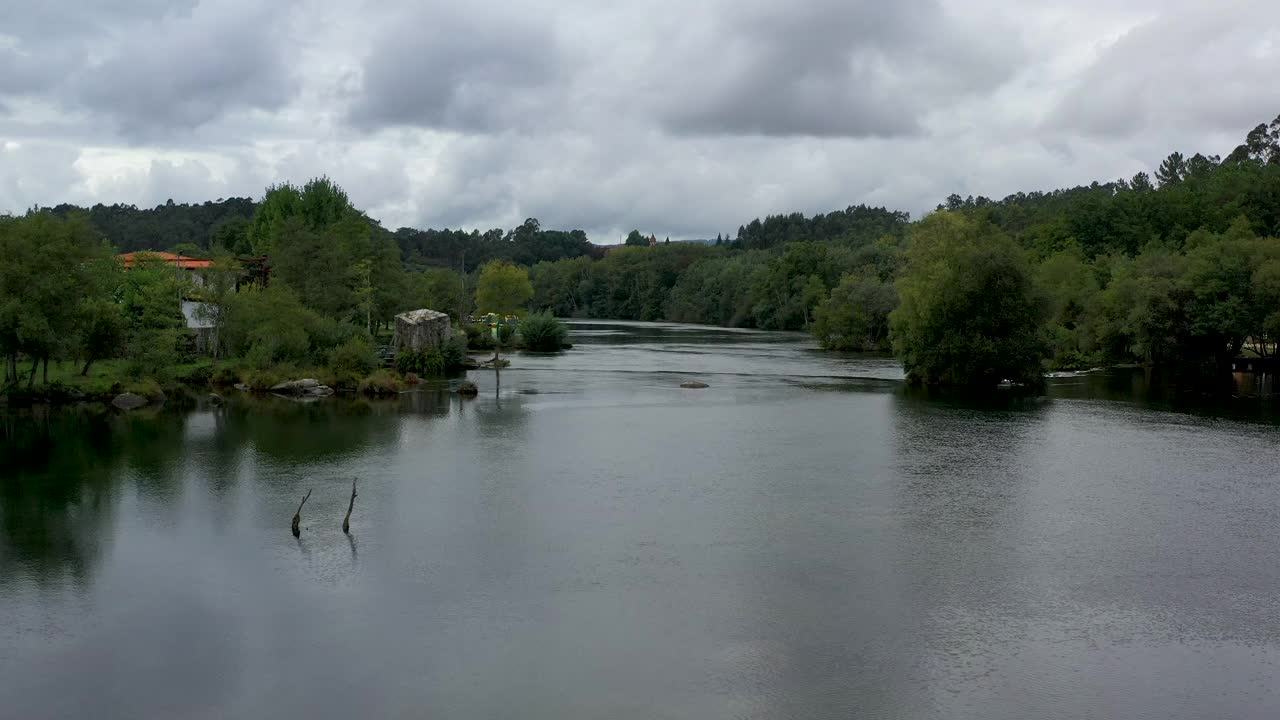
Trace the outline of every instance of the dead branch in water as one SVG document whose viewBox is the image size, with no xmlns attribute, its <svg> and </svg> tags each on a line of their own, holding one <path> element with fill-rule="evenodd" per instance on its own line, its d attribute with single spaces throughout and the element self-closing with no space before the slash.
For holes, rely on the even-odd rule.
<svg viewBox="0 0 1280 720">
<path fill-rule="evenodd" d="M 307 494 L 303 497 L 298 509 L 292 520 L 292 532 L 295 537 L 300 537 L 300 513 L 303 506 L 311 494 L 311 490 L 309 489 Z"/>
<path fill-rule="evenodd" d="M 354 504 L 354 501 L 357 496 L 356 487 L 356 478 L 353 478 L 353 483 L 349 507 L 342 525 L 343 532 L 349 534 L 349 529 L 350 525 L 349 523 Z"/>
</svg>

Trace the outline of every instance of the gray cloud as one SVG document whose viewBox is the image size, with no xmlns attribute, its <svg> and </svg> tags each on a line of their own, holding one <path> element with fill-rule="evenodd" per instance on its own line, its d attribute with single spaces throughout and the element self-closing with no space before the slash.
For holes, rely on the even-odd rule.
<svg viewBox="0 0 1280 720">
<path fill-rule="evenodd" d="M 533 215 L 547 227 L 580 227 L 603 243 L 636 226 L 660 236 L 714 236 L 768 212 L 819 212 L 867 201 L 920 214 L 953 192 L 998 197 L 1017 190 L 1048 189 L 1148 171 L 1170 150 L 1226 154 L 1250 128 L 1280 111 L 1269 91 L 1280 45 L 1278 10 L 1270 0 L 1245 0 L 1204 10 L 1201 0 L 1028 0 L 1015 6 L 996 0 L 701 0 L 623 0 L 496 0 L 481 7 L 437 1 L 296 0 L 270 5 L 250 0 L 131 0 L 0 2 L 0 213 L 61 202 L 154 204 L 261 194 L 266 184 L 327 174 L 385 226 L 511 227 Z"/>
<path fill-rule="evenodd" d="M 145 34 L 147 42 L 121 43 L 107 58 L 90 66 L 75 85 L 75 99 L 87 110 L 114 117 L 128 135 L 137 136 L 153 132 L 180 131 L 198 127 L 229 111 L 244 109 L 276 110 L 288 102 L 297 88 L 286 61 L 287 36 L 281 33 L 279 11 L 262 11 L 255 6 L 220 6 L 206 10 L 203 4 L 190 16 L 165 19 L 149 25 L 134 37 Z"/>
<path fill-rule="evenodd" d="M 750 2 L 724 10 L 722 21 L 696 37 L 679 66 L 670 68 L 669 86 L 675 88 L 661 116 L 668 127 L 679 132 L 861 137 L 917 134 L 925 109 L 965 94 L 991 90 L 1011 76 L 1019 56 L 1016 48 L 1004 46 L 994 28 L 969 31 L 947 16 L 936 0 L 906 0 L 890 3 L 867 0 L 823 0 L 799 5 Z"/>
<path fill-rule="evenodd" d="M 1218 132 L 1241 138 L 1247 129 L 1280 111 L 1280 101 L 1272 91 L 1280 61 L 1280 6 L 1270 0 L 1246 0 L 1225 5 L 1201 6 L 1160 16 L 1130 30 L 1099 53 L 1094 63 L 1077 77 L 1071 89 L 1059 102 L 1048 122 L 1055 129 L 1120 139 L 1154 131 L 1166 137 L 1172 131 L 1185 136 L 1189 132 Z"/>
<path fill-rule="evenodd" d="M 68 2 L 36 3 L 31 13 L 19 13 L 19 22 L 0 31 L 12 33 L 9 47 L 0 46 L 0 94 L 12 97 L 36 97 L 68 113 L 83 113 L 93 118 L 99 128 L 103 117 L 111 121 L 109 125 L 134 141 L 191 130 L 230 112 L 249 109 L 276 110 L 288 103 L 298 86 L 290 74 L 287 57 L 287 5 L 272 5 L 268 11 L 250 2 L 182 4 L 113 1 L 84 8 Z"/>
<path fill-rule="evenodd" d="M 362 87 L 351 109 L 351 119 L 360 127 L 415 126 L 491 132 L 515 125 L 551 103 L 537 96 L 568 76 L 554 33 L 534 15 L 523 19 L 507 12 L 465 14 L 460 5 L 430 3 L 415 12 L 398 16 L 385 28 L 365 60 Z"/>
</svg>

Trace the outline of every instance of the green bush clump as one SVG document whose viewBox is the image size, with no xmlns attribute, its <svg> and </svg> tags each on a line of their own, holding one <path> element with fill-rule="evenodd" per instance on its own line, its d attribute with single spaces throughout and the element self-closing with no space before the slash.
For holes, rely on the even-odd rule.
<svg viewBox="0 0 1280 720">
<path fill-rule="evenodd" d="M 339 387 L 352 388 L 356 387 L 361 379 L 369 375 L 378 367 L 378 359 L 372 347 L 365 337 L 357 335 L 347 340 L 329 353 L 328 365 L 335 378 L 335 382 Z"/>
<path fill-rule="evenodd" d="M 548 312 L 533 313 L 522 320 L 519 327 L 519 332 L 525 348 L 529 350 L 551 352 L 560 350 L 564 346 L 568 333 L 567 326 Z"/>
<path fill-rule="evenodd" d="M 470 323 L 462 325 L 465 334 L 467 347 L 476 350 L 489 350 L 494 348 L 495 343 L 491 332 L 488 326 L 482 323 Z"/>
<path fill-rule="evenodd" d="M 510 324 L 500 324 L 497 329 L 498 331 L 498 342 L 504 347 L 509 347 L 516 333 L 516 328 Z"/>
<path fill-rule="evenodd" d="M 233 385 L 240 382 L 240 374 L 241 370 L 237 364 L 225 362 L 217 365 L 214 369 L 210 380 L 212 384 L 220 386 L 226 386 Z"/>
<path fill-rule="evenodd" d="M 362 380 L 358 386 L 359 393 L 369 395 L 394 395 L 399 393 L 402 388 L 402 384 L 399 378 L 393 373 L 387 370 L 378 370 Z"/>
<path fill-rule="evenodd" d="M 442 346 L 441 351 L 443 355 L 446 371 L 457 369 L 463 367 L 466 357 L 465 353 L 466 347 L 466 341 L 464 337 L 455 336 Z"/>
<path fill-rule="evenodd" d="M 446 361 L 444 353 L 439 348 L 419 351 L 403 350 L 396 356 L 395 365 L 397 371 L 403 374 L 412 373 L 422 377 L 438 376 L 444 374 L 446 367 Z"/>
<path fill-rule="evenodd" d="M 175 380 L 181 384 L 197 386 L 208 386 L 214 378 L 215 370 L 212 361 L 205 359 L 188 366 L 180 367 L 175 374 Z"/>
</svg>

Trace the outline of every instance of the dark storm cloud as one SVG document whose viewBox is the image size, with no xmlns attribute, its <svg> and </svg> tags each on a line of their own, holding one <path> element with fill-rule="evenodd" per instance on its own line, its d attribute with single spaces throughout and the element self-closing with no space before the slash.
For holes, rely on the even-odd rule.
<svg viewBox="0 0 1280 720">
<path fill-rule="evenodd" d="M 280 4 L 266 11 L 246 2 L 190 5 L 145 1 L 124 3 L 117 0 L 84 8 L 72 3 L 35 4 L 30 12 L 19 13 L 19 21 L 0 29 L 12 39 L 7 48 L 0 45 L 0 95 L 32 99 L 66 111 L 90 113 L 99 128 L 105 123 L 134 141 L 193 129 L 232 111 L 247 109 L 276 110 L 289 101 L 298 87 L 290 73 L 281 28 L 287 8 Z"/>
<path fill-rule="evenodd" d="M 971 92 L 990 90 L 1010 77 L 1017 65 L 1018 45 L 989 27 L 986 33 L 971 32 L 946 15 L 936 0 L 822 0 L 808 3 L 758 2 L 727 6 L 685 61 L 686 67 L 675 68 L 669 84 L 676 90 L 662 117 L 669 129 L 685 133 L 885 137 L 916 133 L 926 108 Z"/>
<path fill-rule="evenodd" d="M 167 22 L 153 28 L 157 33 L 146 42 L 122 44 L 110 57 L 89 67 L 74 86 L 75 100 L 89 110 L 113 117 L 130 137 L 193 129 L 232 109 L 278 109 L 288 102 L 298 86 L 291 75 L 285 50 L 276 31 L 277 18 L 261 11 L 229 13 L 207 13 L 188 19 Z"/>
<path fill-rule="evenodd" d="M 975 33 L 944 12 L 936 0 L 818 0 L 801 4 L 779 0 L 748 0 L 735 2 L 657 3 L 614 11 L 594 7 L 572 8 L 562 13 L 481 13 L 435 7 L 392 24 L 381 34 L 363 67 L 363 86 L 353 106 L 351 120 L 360 127 L 409 126 L 488 132 L 513 128 L 579 126 L 585 114 L 626 115 L 626 122 L 653 125 L 682 134 L 739 135 L 892 136 L 917 132 L 925 109 L 941 101 L 996 87 L 1016 69 L 1017 45 L 991 26 Z"/>
<path fill-rule="evenodd" d="M 543 22 L 523 22 L 504 12 L 468 14 L 451 6 L 431 5 L 406 17 L 398 18 L 375 43 L 364 63 L 362 88 L 349 114 L 353 123 L 366 129 L 393 126 L 415 126 L 486 132 L 503 129 L 526 120 L 533 104 L 544 104 L 534 97 L 565 77 L 555 38 Z"/>
</svg>

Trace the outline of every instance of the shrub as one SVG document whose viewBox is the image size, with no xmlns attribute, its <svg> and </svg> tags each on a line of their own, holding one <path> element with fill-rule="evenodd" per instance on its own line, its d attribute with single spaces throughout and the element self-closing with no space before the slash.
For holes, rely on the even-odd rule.
<svg viewBox="0 0 1280 720">
<path fill-rule="evenodd" d="M 267 390 L 281 382 L 298 378 L 299 374 L 290 366 L 269 367 L 265 368 L 252 366 L 241 373 L 241 380 L 253 390 Z"/>
<path fill-rule="evenodd" d="M 495 343 L 491 332 L 487 325 L 480 323 L 470 323 L 462 325 L 466 338 L 466 343 L 468 348 L 476 350 L 486 350 L 493 349 Z"/>
<path fill-rule="evenodd" d="M 378 367 L 377 355 L 365 337 L 357 336 L 349 339 L 330 352 L 328 358 L 328 365 L 335 377 L 335 382 L 342 387 L 355 387 L 361 378 L 366 377 Z"/>
<path fill-rule="evenodd" d="M 233 385 L 240 382 L 240 369 L 235 363 L 225 362 L 217 365 L 214 369 L 210 380 L 212 384 L 220 386 L 226 386 Z"/>
<path fill-rule="evenodd" d="M 500 324 L 497 329 L 498 331 L 498 342 L 504 347 L 510 347 L 512 339 L 516 333 L 516 328 L 510 324 Z"/>
<path fill-rule="evenodd" d="M 396 370 L 403 374 L 412 373 L 422 376 L 438 376 L 444 374 L 446 367 L 445 354 L 440 350 L 434 349 L 419 351 L 403 350 L 397 356 L 395 362 Z"/>
<path fill-rule="evenodd" d="M 466 342 L 464 338 L 455 336 L 442 346 L 441 350 L 443 357 L 446 371 L 463 367 L 466 359 L 465 351 L 466 347 Z"/>
<path fill-rule="evenodd" d="M 518 328 L 526 349 L 538 351 L 558 351 L 563 347 L 568 334 L 566 326 L 559 320 L 549 313 L 541 312 L 530 315 L 522 320 Z"/>
<path fill-rule="evenodd" d="M 360 393 L 368 395 L 391 395 L 398 394 L 401 389 L 401 382 L 394 374 L 387 370 L 378 370 L 362 380 L 359 384 L 358 389 Z"/>
<path fill-rule="evenodd" d="M 214 376 L 214 367 L 211 360 L 203 360 L 192 365 L 179 368 L 175 374 L 175 380 L 180 383 L 188 385 L 205 386 L 210 384 Z"/>
</svg>

